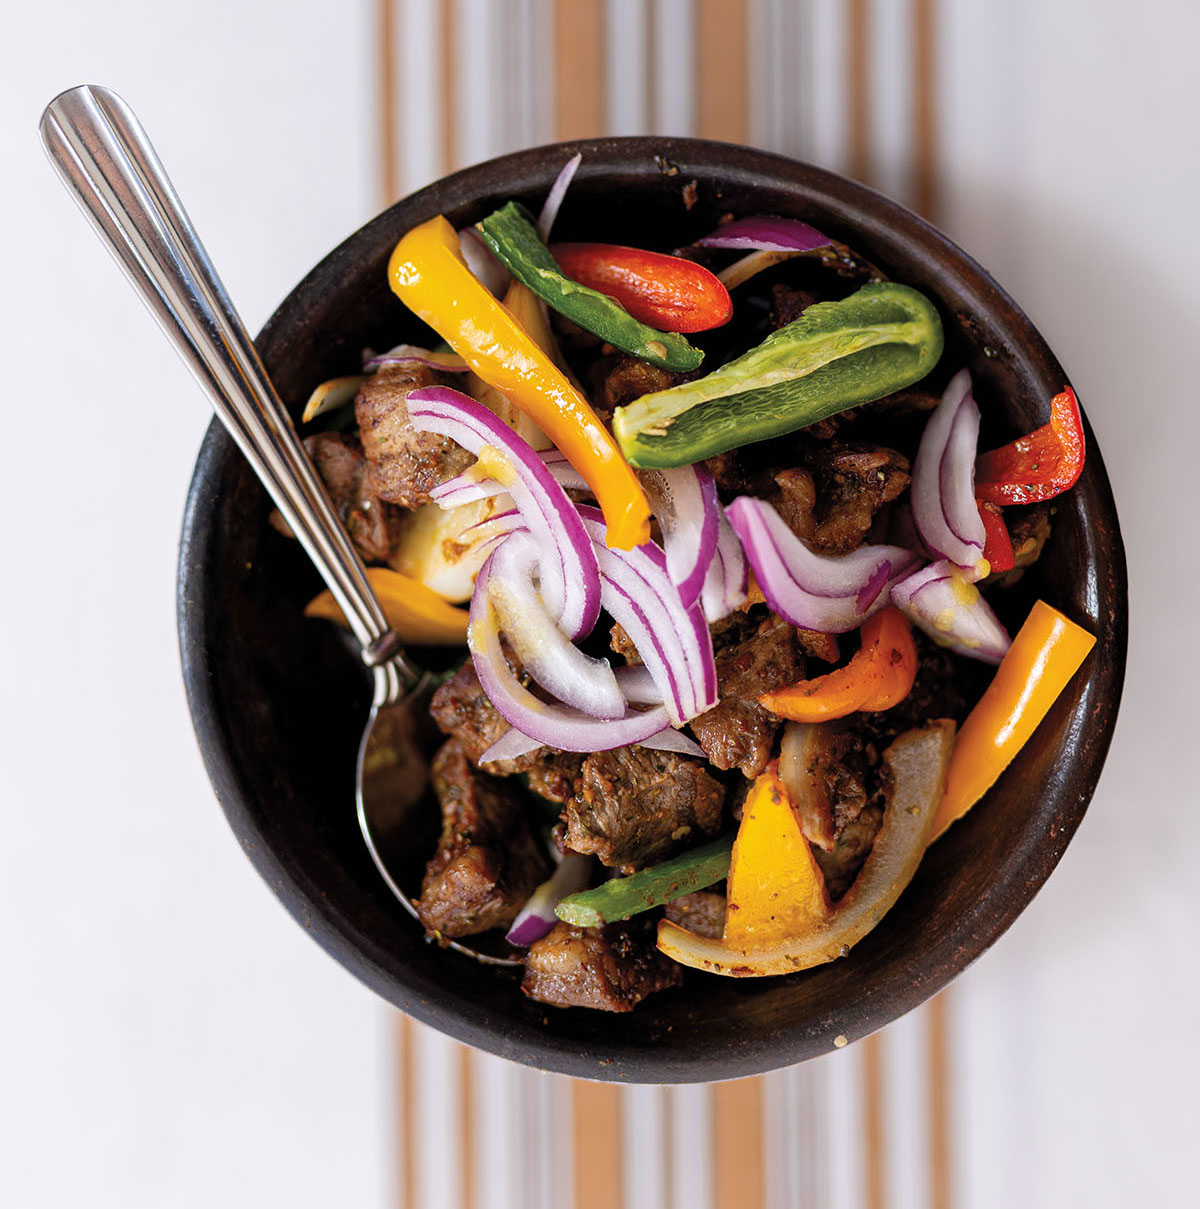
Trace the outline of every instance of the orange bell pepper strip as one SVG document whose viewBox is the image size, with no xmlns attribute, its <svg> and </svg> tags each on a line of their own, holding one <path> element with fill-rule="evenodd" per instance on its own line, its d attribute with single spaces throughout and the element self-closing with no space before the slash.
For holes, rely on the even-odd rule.
<svg viewBox="0 0 1200 1209">
<path fill-rule="evenodd" d="M 1042 601 L 1037 601 L 998 668 L 995 677 L 962 726 L 952 754 L 945 789 L 934 824 L 934 839 L 984 795 L 1027 741 L 1094 646 L 1096 638 Z"/>
<path fill-rule="evenodd" d="M 379 600 L 389 625 L 405 645 L 461 645 L 466 643 L 469 615 L 466 609 L 456 608 L 419 581 L 386 567 L 367 567 L 367 577 Z M 305 616 L 330 620 L 346 625 L 345 618 L 331 593 L 327 589 L 313 599 L 304 610 Z"/>
<path fill-rule="evenodd" d="M 462 256 L 457 235 L 444 216 L 438 216 L 410 230 L 393 249 L 388 270 L 392 290 L 420 318 L 433 327 L 479 378 L 506 396 L 548 436 L 589 484 L 606 519 L 608 546 L 626 550 L 649 540 L 649 504 L 636 476 L 590 405 L 513 317 L 471 273 Z"/>
<path fill-rule="evenodd" d="M 917 657 L 909 623 L 900 611 L 889 606 L 867 620 L 861 628 L 862 646 L 847 665 L 823 676 L 798 682 L 786 688 L 760 695 L 758 701 L 764 707 L 779 716 L 800 722 L 817 723 L 844 717 L 858 710 L 876 711 L 890 708 L 906 697 L 911 690 L 917 670 Z"/>
</svg>

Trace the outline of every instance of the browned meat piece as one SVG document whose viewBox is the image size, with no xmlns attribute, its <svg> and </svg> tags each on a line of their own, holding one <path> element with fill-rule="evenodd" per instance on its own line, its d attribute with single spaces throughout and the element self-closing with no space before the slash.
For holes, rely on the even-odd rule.
<svg viewBox="0 0 1200 1209">
<path fill-rule="evenodd" d="M 581 1007 L 627 1013 L 649 994 L 682 984 L 682 969 L 655 949 L 653 924 L 641 919 L 594 928 L 582 928 L 560 923 L 528 950 L 522 989 L 530 998 L 558 1007 Z"/>
<path fill-rule="evenodd" d="M 721 493 L 727 497 L 747 494 L 762 498 L 768 497 L 772 489 L 774 472 L 778 469 L 778 462 L 769 462 L 757 445 L 727 451 L 704 460 L 703 464 L 712 474 Z"/>
<path fill-rule="evenodd" d="M 696 891 L 669 902 L 665 908 L 665 918 L 700 936 L 718 938 L 723 935 L 726 907 L 726 898 L 724 894 L 708 891 Z"/>
<path fill-rule="evenodd" d="M 804 456 L 805 466 L 782 471 L 774 476 L 778 492 L 773 501 L 783 519 L 814 551 L 824 554 L 846 553 L 858 547 L 866 539 L 878 511 L 901 495 L 910 482 L 908 459 L 888 448 L 831 442 L 813 447 Z"/>
<path fill-rule="evenodd" d="M 469 759 L 478 766 L 483 753 L 509 729 L 509 724 L 494 707 L 482 689 L 472 662 L 468 660 L 459 671 L 436 689 L 430 704 L 430 713 L 443 733 L 459 738 Z M 514 759 L 488 762 L 485 772 L 502 776 L 526 771 L 530 790 L 560 805 L 572 796 L 583 756 L 540 747 Z"/>
<path fill-rule="evenodd" d="M 1018 581 L 1026 569 L 1037 561 L 1051 532 L 1051 508 L 1048 502 L 1025 506 L 1004 508 L 1003 518 L 1008 528 L 1014 554 L 1014 567 L 1008 571 L 989 576 L 981 586 L 992 587 L 1007 587 Z"/>
<path fill-rule="evenodd" d="M 338 433 L 320 433 L 305 437 L 303 444 L 327 490 L 335 509 L 359 552 L 367 562 L 385 562 L 396 538 L 398 517 L 392 505 L 384 502 L 373 488 L 362 451 L 351 441 Z"/>
<path fill-rule="evenodd" d="M 837 635 L 796 627 L 796 640 L 802 652 L 826 663 L 836 663 L 839 658 L 839 645 Z"/>
<path fill-rule="evenodd" d="M 772 301 L 770 317 L 770 323 L 773 330 L 783 327 L 797 319 L 807 308 L 819 300 L 817 296 L 806 291 L 796 289 L 783 283 L 778 283 L 772 286 Z"/>
<path fill-rule="evenodd" d="M 609 423 L 614 410 L 644 395 L 665 389 L 696 376 L 692 374 L 677 373 L 658 368 L 627 354 L 619 353 L 600 358 L 591 368 L 588 378 L 593 406 L 604 422 Z"/>
<path fill-rule="evenodd" d="M 418 433 L 412 427 L 406 403 L 407 394 L 414 389 L 437 385 L 454 385 L 448 377 L 429 367 L 415 362 L 384 366 L 363 384 L 355 400 L 355 411 L 372 487 L 382 499 L 411 508 L 431 503 L 431 489 L 461 472 L 473 463 L 475 457 L 449 438 L 431 433 Z"/>
<path fill-rule="evenodd" d="M 697 830 L 709 836 L 717 833 L 721 820 L 724 789 L 698 762 L 676 754 L 639 747 L 625 747 L 595 753 L 584 760 L 575 796 L 563 810 L 564 844 L 576 852 L 597 855 L 605 865 L 636 869 L 668 853 L 684 838 Z"/>
<path fill-rule="evenodd" d="M 720 700 L 716 707 L 691 721 L 692 732 L 712 763 L 722 770 L 738 767 L 748 779 L 760 775 L 770 760 L 780 720 L 757 703 L 759 694 L 792 684 L 803 677 L 804 669 L 792 628 L 783 619 L 771 614 L 762 621 L 752 635 L 717 651 L 716 663 Z"/>
<path fill-rule="evenodd" d="M 614 623 L 610 632 L 610 646 L 613 652 L 623 657 L 627 664 L 639 665 L 643 662 L 633 642 L 623 627 L 620 623 Z"/>
<path fill-rule="evenodd" d="M 850 887 L 869 854 L 882 823 L 883 812 L 881 806 L 872 803 L 864 808 L 855 820 L 847 824 L 838 835 L 833 851 L 827 852 L 818 847 L 813 849 L 815 859 L 822 871 L 831 899 L 836 903 Z"/>
<path fill-rule="evenodd" d="M 518 794 L 507 784 L 478 771 L 468 759 L 461 740 L 451 738 L 435 755 L 432 768 L 433 783 L 443 811 L 443 829 L 435 856 L 427 865 L 420 898 L 416 902 L 418 914 L 426 930 L 452 938 L 509 925 L 534 889 L 549 876 L 551 865 L 546 849 L 531 829 Z"/>
</svg>

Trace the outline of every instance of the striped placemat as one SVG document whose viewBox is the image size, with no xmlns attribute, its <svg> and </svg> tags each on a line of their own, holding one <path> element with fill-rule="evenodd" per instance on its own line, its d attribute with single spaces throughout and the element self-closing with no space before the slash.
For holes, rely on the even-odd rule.
<svg viewBox="0 0 1200 1209">
<path fill-rule="evenodd" d="M 937 219 L 937 8 L 935 0 L 376 0 L 378 165 L 380 198 L 385 204 L 462 165 L 536 143 L 601 134 L 695 135 L 757 145 L 844 172 Z M 950 1087 L 952 1001 L 945 992 L 914 1014 L 836 1054 L 767 1076 L 700 1087 L 617 1087 L 538 1073 L 468 1049 L 401 1016 L 396 1021 L 396 1200 L 401 1209 L 947 1209 L 953 1204 Z"/>
</svg>

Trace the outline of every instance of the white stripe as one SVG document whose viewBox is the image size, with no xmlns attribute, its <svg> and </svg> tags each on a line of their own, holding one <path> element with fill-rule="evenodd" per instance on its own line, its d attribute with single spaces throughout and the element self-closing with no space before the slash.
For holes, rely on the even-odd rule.
<svg viewBox="0 0 1200 1209">
<path fill-rule="evenodd" d="M 811 103 L 810 142 L 807 157 L 814 163 L 835 171 L 844 171 L 847 164 L 848 117 L 845 104 L 846 10 L 842 0 L 804 0 L 807 11 L 807 49 L 800 62 L 811 78 Z"/>
<path fill-rule="evenodd" d="M 927 1009 L 919 1009 L 892 1023 L 881 1035 L 883 1056 L 886 1184 L 888 1209 L 925 1209 L 930 1202 L 928 1062 L 927 1032 L 928 1028 Z"/>
<path fill-rule="evenodd" d="M 871 0 L 869 15 L 870 114 L 869 125 L 873 186 L 906 204 L 912 197 L 911 175 L 912 39 L 911 0 Z"/>
<path fill-rule="evenodd" d="M 462 1185 L 460 1169 L 462 1150 L 459 1135 L 459 1045 L 446 1036 L 414 1021 L 414 1081 L 412 1101 L 416 1108 L 413 1134 L 417 1149 L 414 1187 L 417 1205 L 424 1209 L 456 1209 L 461 1205 Z"/>
<path fill-rule="evenodd" d="M 605 9 L 606 67 L 606 117 L 608 132 L 615 135 L 638 135 L 650 132 L 648 82 L 648 52 L 644 0 L 608 0 Z"/>
<path fill-rule="evenodd" d="M 691 0 L 654 0 L 655 61 L 651 66 L 653 76 L 655 104 L 654 132 L 662 135 L 687 136 L 694 133 L 695 116 L 694 93 L 695 29 Z"/>
<path fill-rule="evenodd" d="M 823 1209 L 824 1203 L 818 1196 L 818 1145 L 815 1130 L 816 1115 L 814 1101 L 815 1083 L 813 1063 L 807 1063 L 768 1075 L 765 1081 L 765 1135 L 766 1197 L 768 1209 Z"/>
<path fill-rule="evenodd" d="M 507 1209 L 520 1202 L 527 1186 L 525 1164 L 518 1143 L 529 1131 L 528 1113 L 520 1095 L 521 1070 L 513 1064 L 478 1050 L 475 1055 L 475 1098 L 477 1127 L 475 1131 L 475 1185 L 477 1209 Z"/>
<path fill-rule="evenodd" d="M 824 1103 L 818 1118 L 822 1131 L 817 1139 L 823 1159 L 823 1196 L 820 1209 L 860 1209 L 865 1199 L 863 1132 L 862 1064 L 860 1047 L 854 1046 L 814 1060 L 824 1092 Z"/>
<path fill-rule="evenodd" d="M 667 1097 L 664 1087 L 649 1085 L 622 1087 L 624 1209 L 662 1209 L 666 1198 L 665 1120 Z"/>
<path fill-rule="evenodd" d="M 712 1209 L 712 1147 L 708 1140 L 712 1138 L 713 1118 L 710 1086 L 701 1084 L 671 1087 L 668 1095 L 671 1118 L 671 1185 L 673 1196 L 669 1209 Z"/>
<path fill-rule="evenodd" d="M 401 193 L 409 193 L 437 179 L 441 175 L 442 113 L 439 42 L 438 0 L 394 0 L 400 6 L 399 39 L 396 61 L 400 70 L 396 86 L 401 109 L 399 161 L 402 175 Z"/>
<path fill-rule="evenodd" d="M 499 154 L 501 142 L 500 128 L 504 113 L 501 89 L 509 88 L 508 65 L 502 57 L 502 27 L 506 14 L 501 6 L 490 0 L 458 0 L 455 27 L 457 38 L 457 129 L 455 142 L 460 166 L 476 163 Z"/>
</svg>

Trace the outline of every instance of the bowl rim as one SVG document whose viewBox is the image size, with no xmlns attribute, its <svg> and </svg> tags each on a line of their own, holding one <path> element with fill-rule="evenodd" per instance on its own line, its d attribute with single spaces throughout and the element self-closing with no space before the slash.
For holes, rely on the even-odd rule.
<svg viewBox="0 0 1200 1209">
<path fill-rule="evenodd" d="M 1111 611 L 1109 637 L 1117 656 L 1107 674 L 1103 694 L 1086 710 L 1090 759 L 1070 801 L 1056 815 L 1049 837 L 1024 835 L 990 885 L 1018 893 L 989 895 L 977 902 L 938 946 L 925 948 L 920 966 L 903 985 L 884 984 L 869 990 L 834 1021 L 753 1040 L 729 1054 L 699 1054 L 646 1071 L 644 1056 L 635 1061 L 580 1052 L 576 1044 L 550 1034 L 509 1036 L 498 1031 L 485 1012 L 470 1017 L 449 1015 L 424 989 L 397 982 L 377 942 L 331 905 L 316 880 L 280 859 L 249 809 L 250 787 L 233 757 L 231 719 L 205 664 L 203 549 L 211 538 L 205 522 L 215 506 L 221 470 L 237 450 L 215 419 L 203 440 L 186 501 L 178 559 L 177 617 L 183 678 L 198 744 L 218 801 L 251 862 L 289 912 L 331 956 L 384 999 L 425 1023 L 473 1046 L 542 1069 L 604 1081 L 701 1082 L 765 1073 L 829 1051 L 837 1033 L 855 1041 L 910 1011 L 949 983 L 1003 934 L 1044 884 L 1080 823 L 1096 788 L 1116 722 L 1126 660 L 1127 582 L 1118 517 L 1100 452 L 1086 419 L 1090 475 L 1109 525 L 1105 551 L 1111 565 L 1102 592 Z M 1005 321 L 1065 383 L 1069 380 L 1034 324 L 977 261 L 929 223 L 890 198 L 826 169 L 755 148 L 701 139 L 635 136 L 584 139 L 548 144 L 496 157 L 447 176 L 380 212 L 320 260 L 284 299 L 256 338 L 259 349 L 272 345 L 320 284 L 330 265 L 346 258 L 365 235 L 404 209 L 449 209 L 484 192 L 474 184 L 501 165 L 512 176 L 553 175 L 568 156 L 583 152 L 582 178 L 620 170 L 619 162 L 656 156 L 759 181 L 767 174 L 785 186 L 803 175 L 804 185 L 854 213 L 846 222 L 892 231 L 894 244 L 916 243 L 951 263 L 989 309 L 1007 312 Z M 1084 694 L 1075 713 L 1089 705 Z"/>
</svg>

